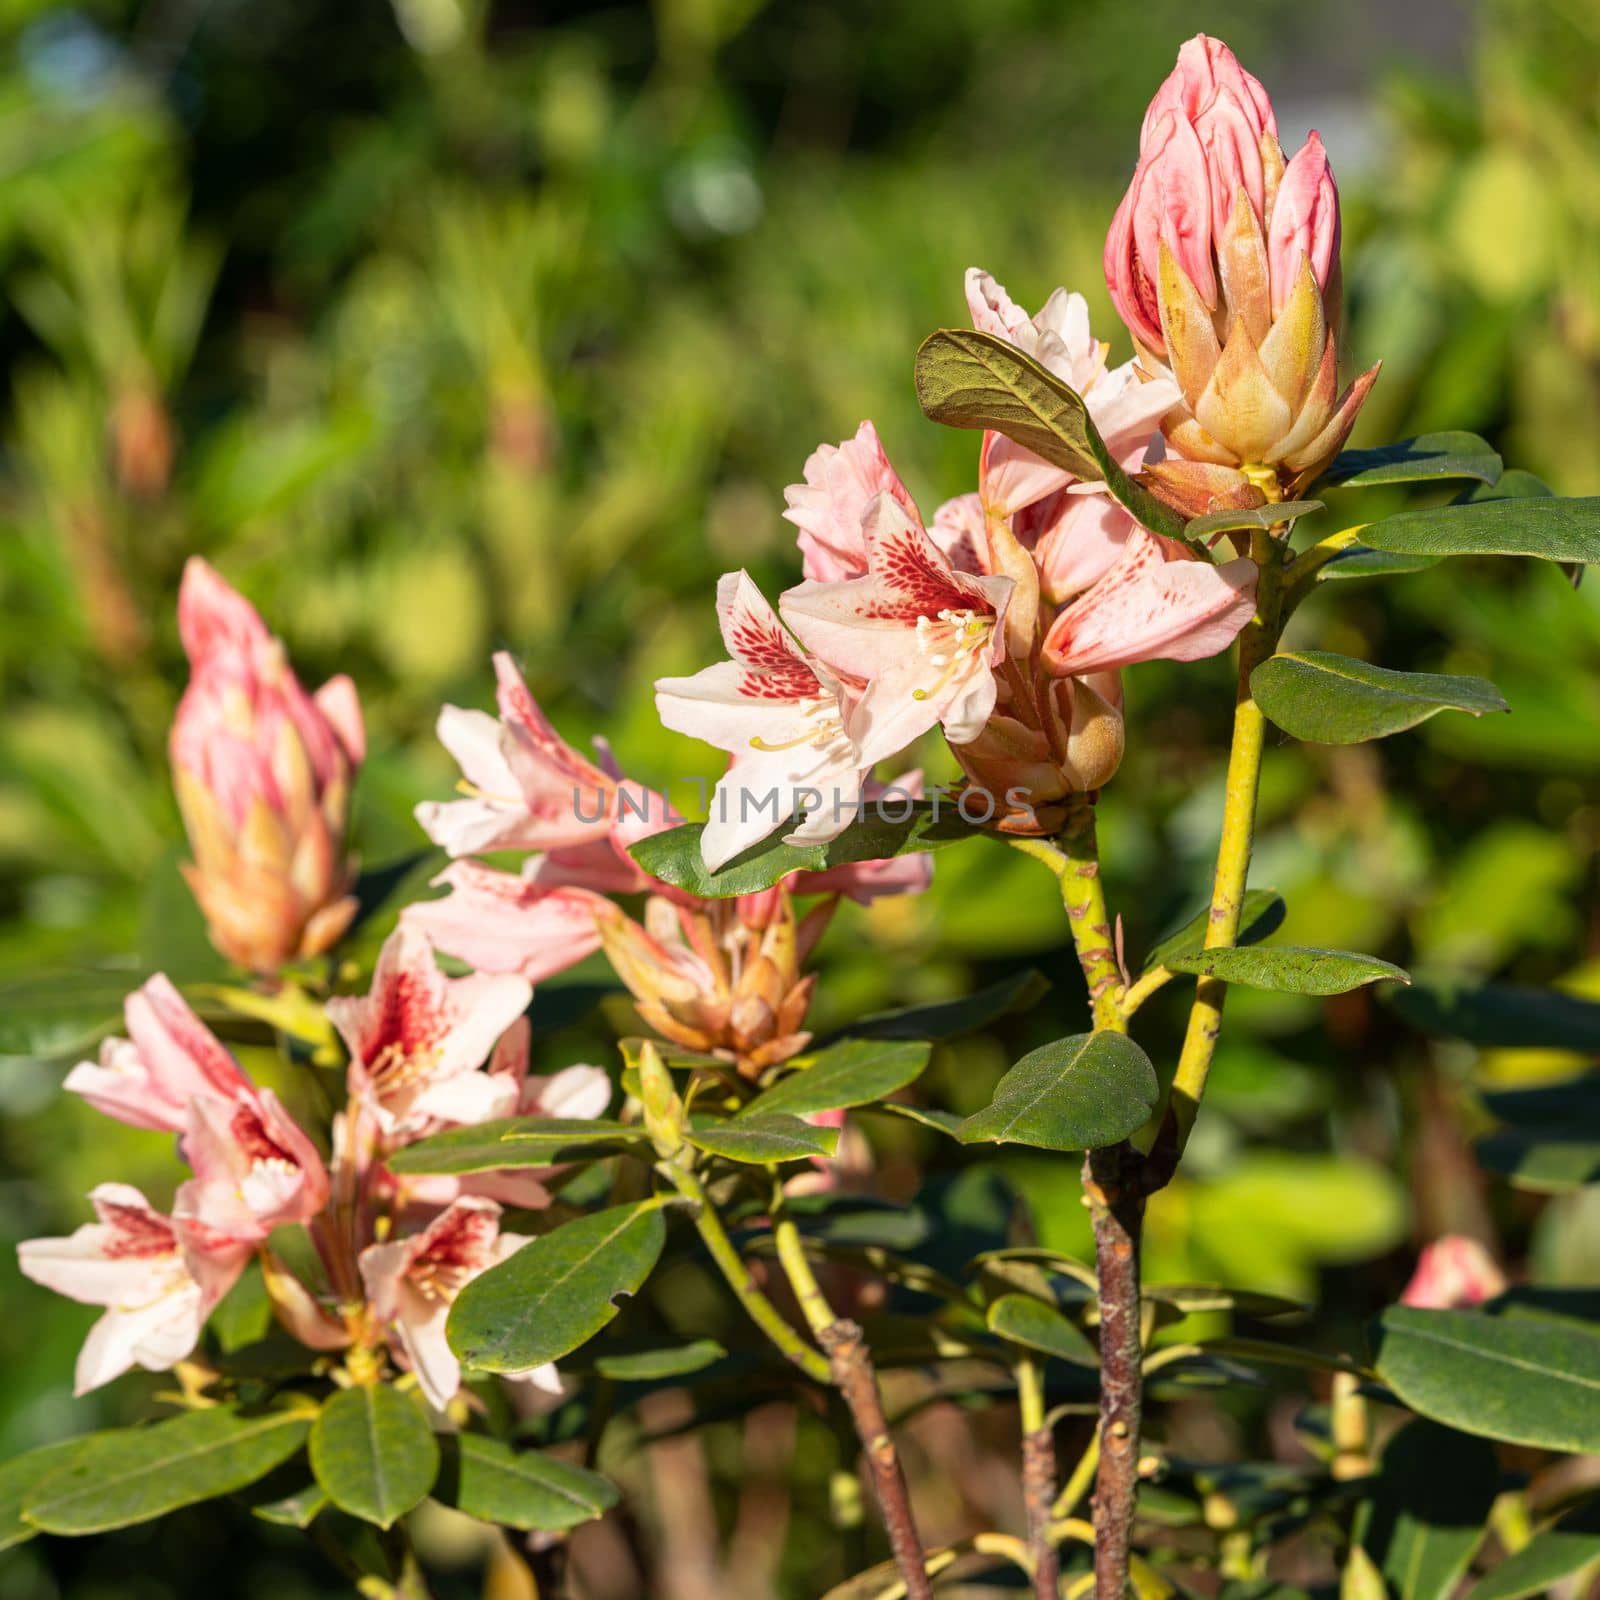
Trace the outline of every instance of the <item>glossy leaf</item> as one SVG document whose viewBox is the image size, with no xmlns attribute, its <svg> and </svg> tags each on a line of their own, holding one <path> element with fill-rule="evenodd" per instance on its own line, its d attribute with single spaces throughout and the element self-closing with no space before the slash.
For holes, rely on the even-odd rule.
<svg viewBox="0 0 1600 1600">
<path fill-rule="evenodd" d="M 1396 1600 L 1450 1600 L 1484 1536 L 1486 1518 L 1497 1491 L 1499 1474 L 1494 1449 L 1484 1440 L 1469 1437 L 1429 1421 L 1413 1421 L 1386 1445 L 1367 1514 L 1359 1527 L 1360 1542 L 1376 1560 Z"/>
<path fill-rule="evenodd" d="M 1139 1128 L 1154 1111 L 1159 1091 L 1154 1067 L 1139 1046 L 1123 1034 L 1105 1032 L 1068 1037 L 1034 1050 L 1017 1062 L 1001 1079 L 990 1106 L 966 1118 L 957 1132 L 963 1143 L 1016 1143 L 1052 1150 L 1083 1150 L 1113 1144 Z"/>
<path fill-rule="evenodd" d="M 979 1030 L 1006 1014 L 1026 1009 L 1039 1002 L 1050 989 L 1049 981 L 1035 969 L 1026 968 L 958 999 L 894 1009 L 860 1018 L 830 1037 L 829 1044 L 844 1037 L 913 1040 L 940 1040 Z"/>
<path fill-rule="evenodd" d="M 605 1477 L 536 1450 L 516 1450 L 506 1443 L 480 1434 L 461 1433 L 447 1440 L 435 1495 L 438 1500 L 482 1521 L 519 1530 L 558 1532 L 602 1516 L 618 1502 L 619 1492 Z"/>
<path fill-rule="evenodd" d="M 1003 338 L 971 329 L 943 329 L 929 336 L 916 353 L 915 380 L 919 402 L 929 418 L 953 427 L 994 430 L 1086 482 L 1100 481 L 1146 527 L 1175 538 L 1183 535 L 1183 519 L 1128 476 L 1107 450 L 1081 397 L 1070 386 Z"/>
<path fill-rule="evenodd" d="M 1499 1317 L 1479 1313 L 1394 1306 L 1383 1312 L 1378 1325 L 1376 1369 L 1379 1376 L 1407 1406 L 1423 1415 L 1478 1435 L 1555 1450 L 1600 1452 L 1600 1334 L 1561 1318 Z"/>
<path fill-rule="evenodd" d="M 1326 651 L 1279 653 L 1261 664 L 1251 676 L 1251 690 L 1262 711 L 1281 729 L 1302 741 L 1343 745 L 1379 738 L 1409 729 L 1446 709 L 1462 710 L 1476 716 L 1510 710 L 1499 691 L 1485 679 L 1465 676 L 1398 672 Z"/>
<path fill-rule="evenodd" d="M 1555 1586 L 1600 1559 L 1600 1500 L 1591 1500 L 1537 1532 L 1524 1547 L 1498 1563 L 1468 1592 L 1467 1600 L 1524 1600 L 1551 1592 Z"/>
<path fill-rule="evenodd" d="M 429 1494 L 439 1470 L 439 1447 L 418 1401 L 386 1384 L 357 1384 L 335 1393 L 324 1405 L 310 1434 L 309 1456 L 316 1479 L 336 1508 L 387 1529 Z"/>
<path fill-rule="evenodd" d="M 1324 503 L 1319 500 L 1280 502 L 1250 509 L 1213 512 L 1191 519 L 1185 526 L 1185 536 L 1191 540 L 1202 540 L 1224 532 L 1236 530 L 1265 530 L 1324 509 Z"/>
<path fill-rule="evenodd" d="M 573 1159 L 612 1153 L 617 1146 L 646 1139 L 644 1128 L 604 1120 L 515 1118 L 491 1121 L 446 1130 L 395 1151 L 385 1162 L 392 1172 L 403 1174 L 462 1174 L 501 1169 L 549 1165 Z"/>
<path fill-rule="evenodd" d="M 1501 477 L 1502 459 L 1485 440 L 1474 434 L 1457 430 L 1432 433 L 1374 448 L 1346 450 L 1339 455 L 1318 481 L 1321 487 L 1363 488 L 1395 483 L 1471 478 L 1492 486 Z"/>
<path fill-rule="evenodd" d="M 840 1130 L 814 1126 L 797 1116 L 779 1112 L 744 1114 L 737 1118 L 687 1130 L 684 1138 L 699 1150 L 741 1163 L 761 1165 L 814 1157 L 830 1157 L 836 1153 Z"/>
<path fill-rule="evenodd" d="M 139 1523 L 252 1484 L 295 1453 L 305 1441 L 311 1423 L 308 1412 L 281 1410 L 245 1413 L 229 1405 L 190 1412 L 147 1426 L 93 1436 L 23 1496 L 23 1519 L 46 1532 L 73 1535 L 95 1533 Z"/>
<path fill-rule="evenodd" d="M 905 819 L 898 819 L 905 802 L 885 807 L 891 818 L 880 816 L 873 805 L 830 842 L 801 846 L 785 844 L 779 831 L 748 849 L 714 873 L 707 870 L 699 848 L 703 824 L 689 824 L 651 835 L 632 846 L 629 853 L 648 874 L 702 898 L 726 898 L 765 890 L 796 871 L 819 871 L 860 862 L 924 852 L 985 835 L 983 829 L 962 819 L 954 799 L 942 798 L 914 803 Z"/>
<path fill-rule="evenodd" d="M 1402 512 L 1361 529 L 1362 541 L 1372 548 L 1406 554 L 1441 556 L 1498 555 L 1522 556 L 1560 562 L 1592 563 L 1600 561 L 1600 498 L 1532 497 L 1478 501 Z"/>
<path fill-rule="evenodd" d="M 1388 991 L 1385 998 L 1411 1025 L 1427 1033 L 1460 1038 L 1481 1046 L 1543 1048 L 1600 1055 L 1600 1003 L 1557 991 L 1510 984 L 1457 983 L 1424 977 L 1409 989 Z"/>
<path fill-rule="evenodd" d="M 585 1342 L 616 1316 L 619 1298 L 635 1293 L 659 1257 L 666 1238 L 660 1201 L 654 1199 L 617 1206 L 571 1221 L 529 1242 L 504 1262 L 469 1282 L 453 1304 L 446 1327 L 450 1345 L 466 1366 L 515 1374 L 557 1359 Z"/>
<path fill-rule="evenodd" d="M 1089 1338 L 1057 1309 L 1029 1294 L 1006 1294 L 993 1301 L 986 1310 L 986 1321 L 991 1331 L 1011 1342 L 1079 1366 L 1095 1367 L 1099 1365 L 1098 1351 Z"/>
<path fill-rule="evenodd" d="M 1486 1170 L 1502 1175 L 1516 1188 L 1539 1193 L 1562 1193 L 1600 1181 L 1600 1124 L 1590 1122 L 1587 1138 L 1582 1124 L 1507 1127 L 1478 1139 L 1473 1147 L 1477 1160 Z"/>
<path fill-rule="evenodd" d="M 1227 982 L 1274 992 L 1322 996 L 1342 993 L 1375 981 L 1410 982 L 1405 970 L 1377 958 L 1353 952 L 1286 946 L 1254 949 L 1222 947 L 1169 960 L 1165 965 L 1176 971 L 1219 977 Z"/>
<path fill-rule="evenodd" d="M 1280 893 L 1269 888 L 1247 890 L 1243 903 L 1237 947 L 1248 946 L 1268 937 L 1280 927 L 1286 914 L 1286 907 Z M 1151 950 L 1145 964 L 1145 970 L 1171 965 L 1174 959 L 1196 954 L 1202 950 L 1209 921 L 1209 906 L 1200 909 L 1183 927 L 1161 939 Z"/>
<path fill-rule="evenodd" d="M 868 1104 L 881 1100 L 915 1080 L 925 1068 L 932 1049 L 927 1043 L 846 1039 L 819 1053 L 807 1067 L 788 1073 L 749 1104 L 736 1120 L 744 1122 L 755 1116 L 781 1112 L 794 1116 Z"/>
</svg>

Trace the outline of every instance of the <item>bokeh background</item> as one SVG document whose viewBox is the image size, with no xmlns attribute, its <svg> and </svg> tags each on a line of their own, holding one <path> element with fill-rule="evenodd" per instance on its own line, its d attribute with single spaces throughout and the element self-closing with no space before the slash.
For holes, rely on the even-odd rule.
<svg viewBox="0 0 1600 1600">
<path fill-rule="evenodd" d="M 964 319 L 961 271 L 981 263 L 1032 306 L 1059 282 L 1083 291 L 1111 333 L 1098 256 L 1148 96 L 1196 26 L 1223 35 L 1274 91 L 1286 145 L 1319 127 L 1342 182 L 1355 362 L 1386 361 L 1357 443 L 1442 427 L 1475 428 L 1565 494 L 1600 491 L 1600 15 L 1590 0 L 1305 7 L 1294 0 L 877 0 L 677 0 L 596 6 L 451 0 L 2 0 L 0 88 L 0 607 L 0 1453 L 142 1412 L 159 1379 L 74 1401 L 70 1364 L 91 1314 L 17 1280 L 9 1243 L 77 1225 L 93 1183 L 116 1176 L 170 1195 L 171 1151 L 58 1095 L 61 1071 L 143 971 L 215 978 L 174 869 L 181 836 L 164 769 L 165 729 L 185 678 L 171 611 L 182 560 L 201 551 L 258 603 L 311 683 L 342 669 L 358 679 L 372 734 L 356 833 L 366 863 L 404 869 L 413 894 L 436 866 L 409 812 L 456 779 L 431 730 L 440 703 L 488 704 L 490 650 L 510 647 L 563 732 L 609 737 L 630 774 L 662 786 L 714 771 L 714 756 L 655 727 L 648 684 L 714 658 L 713 579 L 743 564 L 774 592 L 798 576 L 781 494 L 812 448 L 872 416 L 925 509 L 973 484 L 977 439 L 925 423 L 910 391 L 911 352 L 931 328 Z M 1418 967 L 1600 991 L 1600 583 L 1575 591 L 1545 564 L 1460 563 L 1409 579 L 1332 585 L 1295 620 L 1294 639 L 1406 668 L 1484 672 L 1505 690 L 1512 718 L 1443 718 L 1380 746 L 1271 749 L 1255 880 L 1287 894 L 1294 940 L 1367 949 Z M 1362 990 L 1327 1003 L 1239 992 L 1189 1166 L 1150 1214 L 1151 1272 L 1303 1295 L 1319 1306 L 1310 1342 L 1357 1349 L 1364 1319 L 1403 1285 L 1420 1243 L 1447 1229 L 1476 1233 L 1517 1273 L 1600 1282 L 1600 1190 L 1549 1201 L 1496 1188 L 1471 1165 L 1475 1084 L 1570 1071 L 1549 1054 L 1432 1046 Z M 996 845 L 941 856 L 931 895 L 842 914 L 823 949 L 822 1026 L 1039 966 L 1057 985 L 1034 1013 L 940 1050 L 924 1092 L 956 1111 L 976 1108 L 1018 1050 L 1076 1026 L 1083 1000 L 1047 874 Z M 593 1546 L 586 1594 L 641 1595 L 635 1551 L 664 1553 L 666 1600 L 811 1596 L 846 1573 L 825 1521 L 830 1442 L 769 1411 L 716 1424 L 699 1443 L 622 1448 L 612 1465 L 648 1509 L 632 1541 Z M 1101 804 L 1108 884 L 1133 958 L 1204 899 L 1232 685 L 1220 661 L 1129 673 L 1130 755 Z M 0 1600 L 340 1593 L 301 1536 L 216 1508 L 89 1545 L 40 1540 L 0 1558 Z M 1025 1203 L 1046 1243 L 1082 1245 L 1073 1163 L 1015 1158 L 975 1180 L 921 1128 L 872 1126 L 883 1187 L 906 1199 L 956 1179 L 975 1214 Z M 937 1407 L 913 1428 L 908 1450 L 935 1538 L 1012 1516 L 1007 1419 L 957 1449 Z M 1167 1418 L 1168 1443 L 1201 1456 L 1260 1456 L 1310 1390 L 1298 1375 Z M 737 1342 L 735 1320 L 687 1267 L 666 1281 L 667 1314 Z M 485 1548 L 442 1518 L 422 1538 L 462 1595 L 482 1589 Z M 550 1059 L 595 1058 L 607 1034 L 596 1022 L 549 1033 Z M 1182 1027 L 1179 994 L 1149 1008 L 1152 1054 Z M 673 1426 L 670 1396 L 640 1426 Z"/>
</svg>

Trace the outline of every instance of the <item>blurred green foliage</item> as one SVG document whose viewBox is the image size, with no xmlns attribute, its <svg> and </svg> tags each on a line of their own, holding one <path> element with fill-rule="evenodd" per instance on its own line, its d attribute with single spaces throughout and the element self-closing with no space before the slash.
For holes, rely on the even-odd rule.
<svg viewBox="0 0 1600 1600">
<path fill-rule="evenodd" d="M 310 682 L 344 669 L 360 684 L 374 753 L 360 780 L 358 844 L 372 866 L 420 849 L 409 809 L 455 781 L 430 727 L 441 702 L 487 703 L 490 649 L 511 647 L 563 732 L 608 735 L 629 773 L 661 786 L 713 772 L 715 756 L 656 727 L 648 684 L 713 657 L 713 579 L 738 564 L 779 588 L 797 575 L 780 496 L 812 448 L 871 416 L 925 508 L 971 485 L 977 440 L 922 421 L 908 380 L 919 338 L 962 317 L 961 270 L 982 263 L 1030 305 L 1063 281 L 1112 328 L 1098 256 L 1146 98 L 1196 20 L 1178 0 L 1129 9 L 1110 0 L 958 0 L 942 5 L 683 0 L 602 8 L 411 0 L 343 6 L 5 2 L 0 100 L 0 342 L 9 374 L 0 475 L 0 1013 L 91 1009 L 154 961 L 180 965 L 197 947 L 173 867 L 181 837 L 164 770 L 164 734 L 184 678 L 171 607 L 183 558 L 202 551 L 259 604 Z M 1392 581 L 1333 585 L 1297 618 L 1291 641 L 1415 669 L 1486 673 L 1506 692 L 1511 718 L 1442 718 L 1383 746 L 1271 750 L 1255 879 L 1288 897 L 1286 939 L 1599 993 L 1600 584 L 1574 591 L 1553 569 L 1477 562 Z M 1469 76 L 1380 73 L 1371 164 L 1344 182 L 1355 357 L 1386 362 L 1357 443 L 1438 427 L 1474 427 L 1564 493 L 1600 492 L 1600 15 L 1584 0 L 1495 0 L 1481 18 Z M 1485 1185 L 1465 1151 L 1484 1123 L 1469 1085 L 1571 1069 L 1546 1053 L 1430 1047 L 1364 991 L 1328 1002 L 1240 992 L 1189 1166 L 1150 1212 L 1151 1272 L 1319 1297 L 1332 1348 L 1405 1281 L 1412 1242 L 1449 1227 L 1482 1233 L 1558 1282 L 1600 1273 L 1581 1197 L 1539 1205 Z M 953 993 L 1031 962 L 1058 985 L 1010 1034 L 944 1046 L 928 1093 L 970 1112 L 1020 1049 L 1066 1030 L 1083 1004 L 1048 875 L 995 845 L 942 855 L 931 895 L 843 915 L 825 947 L 817 1023 Z M 1129 759 L 1101 806 L 1107 882 L 1133 958 L 1201 901 L 1213 852 L 1230 676 L 1224 661 L 1132 672 Z M 53 1094 L 74 1040 L 59 1055 L 6 1043 L 0 1073 L 6 1240 L 71 1227 L 94 1181 L 172 1182 L 147 1140 Z M 6 1252 L 0 1434 L 6 1452 L 138 1407 L 139 1386 L 74 1403 L 67 1374 L 88 1313 L 16 1281 Z M 323 1579 L 282 1532 L 253 1529 L 250 1562 L 225 1559 L 221 1533 L 190 1518 L 137 1539 L 141 1594 L 306 1592 Z M 1315 78 L 1315 31 L 1287 0 L 1224 0 L 1204 16 L 1263 77 Z M 0 1596 L 132 1594 L 116 1543 L 20 1551 Z M 1070 1162 L 1007 1165 L 1045 1243 L 1082 1250 L 1085 1231 Z M 910 1122 L 873 1123 L 885 1184 L 910 1194 L 950 1151 Z M 784 1556 L 786 1592 L 813 1594 L 802 1535 L 825 1489 L 817 1468 Z M 1270 1396 L 1234 1403 L 1229 1438 L 1257 1451 Z M 1177 985 L 1150 1006 L 1156 1056 L 1182 1025 Z M 738 1451 L 714 1430 L 706 1447 L 726 1490 Z M 701 1308 L 695 1285 L 668 1279 L 680 1323 Z"/>
</svg>

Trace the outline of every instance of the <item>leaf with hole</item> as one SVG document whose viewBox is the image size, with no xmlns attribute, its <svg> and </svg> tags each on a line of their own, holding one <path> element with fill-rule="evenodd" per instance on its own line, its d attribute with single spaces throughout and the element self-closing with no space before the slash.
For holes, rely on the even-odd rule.
<svg viewBox="0 0 1600 1600">
<path fill-rule="evenodd" d="M 386 1529 L 428 1496 L 439 1470 L 439 1448 L 418 1401 L 386 1384 L 358 1384 L 335 1393 L 323 1407 L 310 1433 L 309 1454 L 314 1477 L 337 1508 Z"/>
<path fill-rule="evenodd" d="M 989 1330 L 1008 1341 L 1079 1366 L 1098 1367 L 1099 1356 L 1095 1346 L 1083 1332 L 1057 1309 L 1030 1295 L 1015 1293 L 1002 1295 L 988 1306 L 985 1315 Z"/>
<path fill-rule="evenodd" d="M 1491 1316 L 1484 1313 L 1394 1306 L 1382 1313 L 1376 1329 L 1376 1371 L 1397 1397 L 1414 1411 L 1470 1433 L 1551 1450 L 1600 1453 L 1600 1334 L 1565 1319 Z"/>
<path fill-rule="evenodd" d="M 69 1535 L 96 1533 L 144 1522 L 186 1506 L 243 1488 L 261 1478 L 300 1449 L 312 1423 L 308 1412 L 276 1410 L 247 1413 L 231 1405 L 189 1412 L 148 1426 L 109 1432 L 92 1437 L 33 1485 L 23 1498 L 22 1519 L 45 1532 Z"/>
<path fill-rule="evenodd" d="M 1273 992 L 1321 996 L 1339 994 L 1377 981 L 1410 982 L 1405 970 L 1374 957 L 1348 951 L 1285 946 L 1260 948 L 1220 947 L 1169 960 L 1166 965 L 1174 971 L 1217 977 L 1226 982 Z"/>
<path fill-rule="evenodd" d="M 744 1123 L 753 1117 L 779 1112 L 795 1116 L 865 1105 L 879 1101 L 914 1081 L 925 1068 L 932 1048 L 925 1042 L 846 1039 L 818 1053 L 806 1067 L 787 1073 L 744 1108 L 735 1121 Z"/>
<path fill-rule="evenodd" d="M 615 1485 L 600 1475 L 537 1450 L 516 1450 L 507 1443 L 480 1434 L 462 1433 L 444 1440 L 444 1456 L 434 1496 L 441 1502 L 485 1522 L 524 1531 L 559 1532 L 603 1516 L 620 1498 Z"/>
<path fill-rule="evenodd" d="M 1051 1150 L 1084 1150 L 1114 1144 L 1141 1127 L 1154 1110 L 1159 1093 L 1155 1069 L 1141 1048 L 1124 1034 L 1101 1032 L 1063 1038 L 1026 1054 L 1001 1078 L 990 1106 L 964 1119 L 957 1133 L 963 1143 L 1015 1143 Z"/>
<path fill-rule="evenodd" d="M 1461 710 L 1476 716 L 1510 710 L 1497 689 L 1485 679 L 1465 676 L 1399 672 L 1328 652 L 1283 652 L 1262 663 L 1251 675 L 1251 692 L 1266 716 L 1291 736 L 1306 742 L 1345 745 L 1383 737 L 1411 728 L 1447 709 Z"/>
<path fill-rule="evenodd" d="M 530 1241 L 508 1259 L 467 1283 L 451 1309 L 446 1327 L 450 1346 L 467 1366 L 507 1374 L 522 1373 L 557 1359 L 580 1346 L 614 1318 L 621 1298 L 634 1294 L 656 1263 L 666 1240 L 661 1200 L 653 1199 L 613 1207 L 566 1223 Z"/>
</svg>

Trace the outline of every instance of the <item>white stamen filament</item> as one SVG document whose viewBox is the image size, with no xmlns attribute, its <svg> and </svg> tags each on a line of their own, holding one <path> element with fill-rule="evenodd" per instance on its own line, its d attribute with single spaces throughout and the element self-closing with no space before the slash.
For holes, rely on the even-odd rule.
<svg viewBox="0 0 1600 1600">
<path fill-rule="evenodd" d="M 918 619 L 916 633 L 918 649 L 933 667 L 941 669 L 939 678 L 931 688 L 920 688 L 913 691 L 913 699 L 925 700 L 934 696 L 948 684 L 971 656 L 986 645 L 993 629 L 993 617 L 967 609 L 947 609 L 939 611 L 936 617 L 923 616 Z"/>
</svg>

